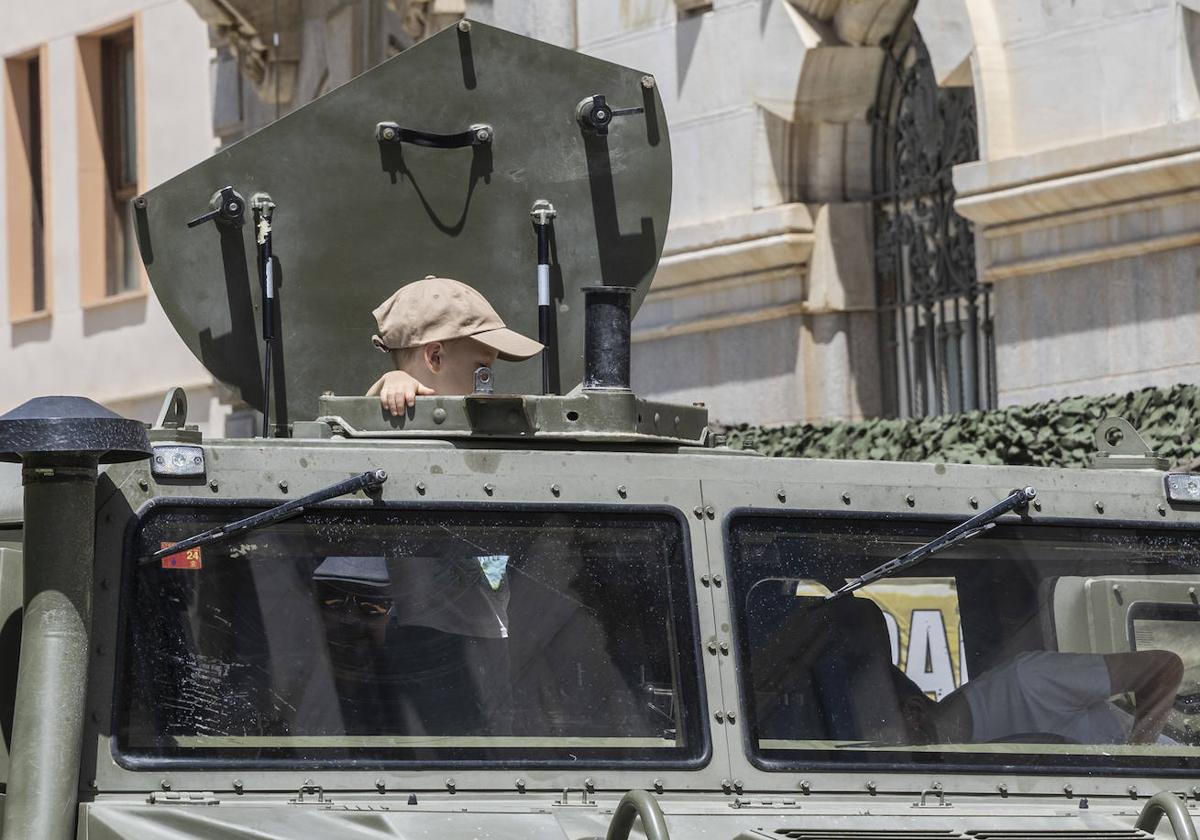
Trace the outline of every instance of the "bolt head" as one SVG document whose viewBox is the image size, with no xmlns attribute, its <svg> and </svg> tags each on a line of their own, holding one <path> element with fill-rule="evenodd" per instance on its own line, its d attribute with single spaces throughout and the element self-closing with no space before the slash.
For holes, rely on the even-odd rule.
<svg viewBox="0 0 1200 840">
<path fill-rule="evenodd" d="M 646 90 L 653 89 L 655 85 L 655 78 L 651 75 L 644 75 L 641 79 L 641 86 Z"/>
<path fill-rule="evenodd" d="M 218 492 L 219 488 L 219 483 L 216 479 L 212 479 L 209 483 L 210 490 L 214 492 Z"/>
<path fill-rule="evenodd" d="M 471 25 L 470 21 L 464 20 L 460 20 L 457 25 L 458 31 L 465 33 L 469 32 L 471 29 Z"/>
</svg>

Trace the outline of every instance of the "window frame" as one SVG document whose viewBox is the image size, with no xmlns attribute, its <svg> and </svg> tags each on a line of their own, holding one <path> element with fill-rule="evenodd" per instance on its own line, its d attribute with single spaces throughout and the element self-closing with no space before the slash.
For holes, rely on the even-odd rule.
<svg viewBox="0 0 1200 840">
<path fill-rule="evenodd" d="M 722 544 L 729 581 L 729 608 L 737 669 L 736 684 L 743 717 L 742 738 L 743 755 L 755 769 L 767 772 L 862 772 L 1000 774 L 1009 773 L 1044 776 L 1090 773 L 1114 776 L 1147 774 L 1192 778 L 1200 768 L 1200 745 L 1193 756 L 1076 755 L 1021 753 L 988 753 L 919 751 L 908 752 L 908 760 L 895 760 L 905 749 L 871 751 L 863 750 L 771 750 L 777 756 L 767 757 L 757 747 L 757 720 L 749 678 L 748 642 L 743 631 L 743 609 L 739 595 L 741 588 L 735 570 L 740 561 L 733 551 L 732 530 L 738 520 L 831 520 L 887 526 L 914 524 L 944 525 L 948 529 L 970 517 L 968 513 L 958 516 L 902 512 L 795 509 L 786 511 L 748 506 L 732 508 L 721 522 Z M 1014 525 L 1026 528 L 1082 528 L 1112 532 L 1131 529 L 1161 532 L 1189 532 L 1200 538 L 1200 528 L 1193 522 L 1157 522 L 1123 519 L 1102 522 L 1084 517 L 1057 517 L 1040 515 L 1032 523 L 1002 520 L 995 528 L 1006 529 Z"/>
<path fill-rule="evenodd" d="M 276 769 L 360 770 L 366 768 L 414 771 L 445 768 L 466 770 L 594 768 L 620 770 L 638 769 L 695 770 L 708 766 L 714 755 L 713 737 L 708 722 L 708 703 L 689 520 L 681 509 L 667 505 L 434 502 L 424 503 L 335 500 L 312 506 L 307 511 L 326 512 L 339 510 L 401 512 L 574 513 L 665 517 L 675 523 L 680 542 L 679 595 L 686 593 L 687 615 L 670 614 L 676 626 L 691 634 L 691 646 L 679 643 L 675 668 L 686 664 L 690 674 L 680 673 L 681 693 L 695 691 L 691 754 L 677 758 L 586 758 L 522 759 L 516 756 L 496 759 L 403 759 L 347 758 L 319 759 L 206 756 L 149 756 L 124 750 L 119 742 L 132 634 L 129 605 L 135 589 L 134 550 L 145 520 L 160 508 L 269 508 L 278 505 L 278 499 L 243 497 L 225 499 L 166 497 L 148 501 L 128 522 L 123 536 L 116 635 L 119 641 L 114 658 L 109 744 L 109 752 L 116 764 L 126 770 L 171 769 L 179 770 Z M 674 607 L 674 589 L 667 592 L 667 606 Z"/>
<path fill-rule="evenodd" d="M 7 218 L 6 243 L 8 269 L 8 320 L 14 325 L 49 317 L 52 307 L 50 212 L 50 138 L 46 128 L 50 108 L 48 79 L 49 53 L 46 43 L 31 49 L 4 57 L 4 129 L 6 138 L 5 171 Z M 34 99 L 30 66 L 36 64 L 38 87 Z"/>
<path fill-rule="evenodd" d="M 129 244 L 138 245 L 130 203 L 145 182 L 144 80 L 141 13 L 76 37 L 76 89 L 77 147 L 79 171 L 79 228 L 81 303 L 84 310 L 146 296 L 148 282 L 140 257 L 122 250 Z M 117 76 L 107 60 L 114 44 L 131 48 L 132 79 L 128 82 L 133 95 L 132 111 L 133 181 L 116 182 L 113 142 L 124 135 L 115 118 L 118 109 L 110 90 Z M 124 276 L 124 265 L 132 264 L 132 279 Z"/>
</svg>

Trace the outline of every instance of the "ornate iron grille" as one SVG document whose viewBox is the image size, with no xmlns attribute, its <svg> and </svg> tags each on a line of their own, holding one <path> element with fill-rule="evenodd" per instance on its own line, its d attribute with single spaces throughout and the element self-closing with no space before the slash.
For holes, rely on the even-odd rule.
<svg viewBox="0 0 1200 840">
<path fill-rule="evenodd" d="M 925 46 L 910 17 L 884 45 L 886 55 L 873 115 L 873 170 L 875 249 L 884 413 L 893 416 L 921 416 L 995 407 L 996 400 L 995 365 L 990 288 L 977 282 L 972 225 L 953 210 L 952 166 L 979 158 L 973 90 L 938 87 Z"/>
</svg>

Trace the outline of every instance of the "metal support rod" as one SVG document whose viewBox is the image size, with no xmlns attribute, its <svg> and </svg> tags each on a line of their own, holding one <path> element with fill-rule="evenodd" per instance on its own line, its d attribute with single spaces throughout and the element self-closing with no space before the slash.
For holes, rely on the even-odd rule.
<svg viewBox="0 0 1200 840">
<path fill-rule="evenodd" d="M 1166 815 L 1177 840 L 1197 840 L 1197 830 L 1184 802 L 1176 795 L 1168 791 L 1160 791 L 1152 796 L 1144 806 L 1135 824 L 1135 828 L 1153 835 L 1162 817 Z"/>
<path fill-rule="evenodd" d="M 90 640 L 97 471 L 96 458 L 56 455 L 45 460 L 27 459 L 23 468 L 24 500 L 24 609 L 9 773 L 2 837 L 66 840 L 75 836 Z"/>
<path fill-rule="evenodd" d="M 662 810 L 658 803 L 646 790 L 630 790 L 621 799 L 614 813 L 606 835 L 606 840 L 628 840 L 635 818 L 640 817 L 644 834 L 647 840 L 669 840 L 669 833 Z"/>
<path fill-rule="evenodd" d="M 542 368 L 542 394 L 549 394 L 553 392 L 551 377 L 550 360 L 555 350 L 550 343 L 551 322 L 550 255 L 549 239 L 550 225 L 556 214 L 553 204 L 544 199 L 538 199 L 533 205 L 530 214 L 535 228 L 537 239 L 538 334 L 538 340 L 545 346 L 541 354 Z"/>
<path fill-rule="evenodd" d="M 262 437 L 273 437 L 270 424 L 271 404 L 271 370 L 273 350 L 275 313 L 275 288 L 272 231 L 272 222 L 275 205 L 266 193 L 256 193 L 251 200 L 258 256 L 258 264 L 262 295 L 262 332 L 264 344 L 264 395 Z"/>
</svg>

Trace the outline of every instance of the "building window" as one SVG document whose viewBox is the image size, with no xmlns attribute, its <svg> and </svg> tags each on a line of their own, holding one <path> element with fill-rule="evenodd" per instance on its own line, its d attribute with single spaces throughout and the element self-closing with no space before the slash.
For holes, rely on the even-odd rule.
<svg viewBox="0 0 1200 840">
<path fill-rule="evenodd" d="M 133 33 L 130 29 L 101 40 L 101 52 L 104 123 L 104 156 L 109 185 L 112 215 L 107 248 L 106 294 L 111 296 L 136 289 L 140 286 L 137 248 L 128 206 L 138 191 L 137 162 L 138 158 L 134 44 Z"/>
<path fill-rule="evenodd" d="M 45 209 L 44 83 L 44 59 L 41 52 L 5 60 L 5 109 L 7 204 L 7 237 L 10 320 L 18 321 L 45 313 L 48 309 Z"/>
<path fill-rule="evenodd" d="M 138 67 L 136 25 L 130 23 L 78 39 L 80 207 L 83 300 L 86 305 L 142 290 L 142 273 L 130 203 L 139 191 L 139 126 Z"/>
<path fill-rule="evenodd" d="M 875 257 L 880 324 L 884 413 L 891 416 L 923 416 L 992 408 L 996 403 L 995 351 L 993 339 L 990 287 L 977 281 L 972 225 L 954 211 L 953 165 L 979 159 L 974 95 L 970 87 L 939 87 L 926 48 L 910 17 L 887 42 L 877 101 L 873 114 L 873 170 Z"/>
</svg>

